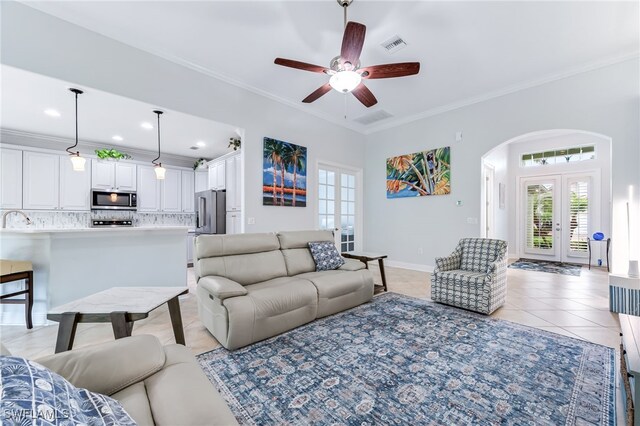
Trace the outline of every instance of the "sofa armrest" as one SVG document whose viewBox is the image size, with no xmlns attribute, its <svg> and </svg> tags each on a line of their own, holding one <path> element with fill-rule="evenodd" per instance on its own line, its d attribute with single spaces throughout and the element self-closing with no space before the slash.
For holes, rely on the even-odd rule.
<svg viewBox="0 0 640 426">
<path fill-rule="evenodd" d="M 347 258 L 343 258 L 345 262 L 339 269 L 339 270 L 350 271 L 357 271 L 366 268 L 364 263 L 358 260 L 354 259 Z"/>
<path fill-rule="evenodd" d="M 233 297 L 248 295 L 248 292 L 243 285 L 224 277 L 216 276 L 201 277 L 197 284 L 207 291 L 217 299 L 222 300 Z"/>
<path fill-rule="evenodd" d="M 111 395 L 133 384 L 145 379 L 163 368 L 165 361 L 165 352 L 160 342 L 155 336 L 147 335 L 138 335 L 60 353 L 35 360 L 38 363 L 61 375 L 75 386 L 106 395 Z"/>
<path fill-rule="evenodd" d="M 451 270 L 460 269 L 461 261 L 461 255 L 459 252 L 455 252 L 447 257 L 435 258 L 436 266 L 433 272 L 447 271 Z"/>
</svg>

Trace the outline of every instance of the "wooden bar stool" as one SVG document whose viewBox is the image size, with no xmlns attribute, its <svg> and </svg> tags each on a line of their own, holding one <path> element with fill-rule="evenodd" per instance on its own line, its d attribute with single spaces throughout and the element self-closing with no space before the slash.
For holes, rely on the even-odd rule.
<svg viewBox="0 0 640 426">
<path fill-rule="evenodd" d="M 33 293 L 33 270 L 32 263 L 28 261 L 0 260 L 0 284 L 21 280 L 25 280 L 25 289 L 0 296 L 0 304 L 25 304 L 25 316 L 27 328 L 29 329 L 33 328 L 32 321 Z M 20 299 L 13 299 L 13 297 L 25 294 L 25 297 Z"/>
</svg>

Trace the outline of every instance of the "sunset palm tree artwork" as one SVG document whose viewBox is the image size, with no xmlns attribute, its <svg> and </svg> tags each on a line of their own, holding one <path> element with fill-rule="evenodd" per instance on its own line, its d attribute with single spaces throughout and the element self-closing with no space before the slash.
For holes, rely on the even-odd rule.
<svg viewBox="0 0 640 426">
<path fill-rule="evenodd" d="M 265 137 L 263 141 L 263 205 L 276 206 L 283 206 L 306 207 L 306 183 L 307 161 L 307 148 L 302 146 L 270 138 Z"/>
<path fill-rule="evenodd" d="M 450 182 L 451 178 L 450 165 L 450 147 L 445 147 L 388 158 L 386 162 L 386 184 L 387 198 L 397 198 L 449 194 L 451 190 Z"/>
</svg>

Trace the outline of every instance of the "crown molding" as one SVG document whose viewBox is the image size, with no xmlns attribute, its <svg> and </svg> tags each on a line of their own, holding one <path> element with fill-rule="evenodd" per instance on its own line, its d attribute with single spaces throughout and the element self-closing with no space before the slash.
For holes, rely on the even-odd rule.
<svg viewBox="0 0 640 426">
<path fill-rule="evenodd" d="M 455 110 L 503 96 L 542 85 L 613 65 L 640 58 L 640 52 L 635 51 L 630 53 L 625 54 L 590 63 L 579 67 L 576 67 L 564 72 L 550 75 L 537 79 L 507 87 L 475 97 L 465 99 L 452 103 L 431 109 L 409 116 L 390 120 L 387 122 L 367 128 L 363 134 L 368 135 L 400 126 Z"/>
<path fill-rule="evenodd" d="M 0 142 L 2 145 L 7 144 L 59 150 L 65 150 L 65 148 L 75 143 L 75 139 L 30 132 L 20 130 L 4 128 L 0 128 Z M 79 140 L 78 149 L 87 153 L 93 154 L 95 149 L 102 149 L 106 146 L 117 149 L 132 155 L 138 161 L 150 160 L 157 156 L 157 152 L 108 143 L 83 140 Z M 162 153 L 163 163 L 169 165 L 190 167 L 196 158 L 174 154 Z"/>
<path fill-rule="evenodd" d="M 17 0 L 23 4 L 55 18 L 80 27 L 109 39 L 192 70 L 261 96 L 337 125 L 364 135 L 368 135 L 448 112 L 517 92 L 587 72 L 635 59 L 640 58 L 640 51 L 635 51 L 593 62 L 558 73 L 514 85 L 426 110 L 409 116 L 392 119 L 378 125 L 365 126 L 352 122 L 348 122 L 321 112 L 308 109 L 303 105 L 224 75 L 180 57 L 149 46 L 135 46 L 99 31 L 48 13 L 37 5 L 23 0 Z"/>
</svg>

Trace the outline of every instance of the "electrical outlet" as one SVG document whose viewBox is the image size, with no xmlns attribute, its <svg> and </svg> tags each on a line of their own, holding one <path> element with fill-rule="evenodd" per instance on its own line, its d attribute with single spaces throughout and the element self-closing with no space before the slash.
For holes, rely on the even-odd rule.
<svg viewBox="0 0 640 426">
<path fill-rule="evenodd" d="M 421 255 L 423 254 L 423 247 L 418 247 L 418 254 Z"/>
<path fill-rule="evenodd" d="M 458 131 L 457 133 L 456 131 L 455 137 L 456 142 L 461 142 L 463 139 L 463 133 L 462 131 Z"/>
<path fill-rule="evenodd" d="M 247 220 L 247 224 L 250 225 L 255 225 L 255 217 L 248 217 Z"/>
<path fill-rule="evenodd" d="M 456 206 L 462 206 L 463 204 L 462 200 L 457 200 L 456 202 Z"/>
<path fill-rule="evenodd" d="M 467 223 L 470 224 L 477 224 L 479 223 L 478 218 L 474 217 L 467 217 Z"/>
</svg>

